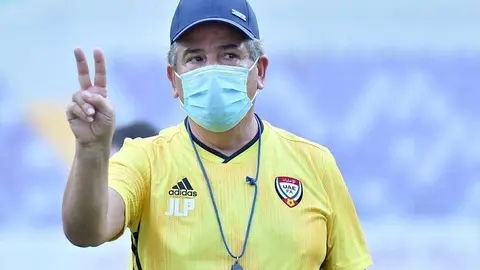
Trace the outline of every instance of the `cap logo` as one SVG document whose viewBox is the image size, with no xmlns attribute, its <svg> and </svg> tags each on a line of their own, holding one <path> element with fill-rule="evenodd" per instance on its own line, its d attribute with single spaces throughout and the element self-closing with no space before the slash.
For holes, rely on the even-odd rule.
<svg viewBox="0 0 480 270">
<path fill-rule="evenodd" d="M 232 15 L 233 15 L 241 19 L 246 22 L 247 20 L 247 19 L 246 15 L 245 15 L 238 11 L 234 9 L 231 9 L 231 11 Z"/>
</svg>

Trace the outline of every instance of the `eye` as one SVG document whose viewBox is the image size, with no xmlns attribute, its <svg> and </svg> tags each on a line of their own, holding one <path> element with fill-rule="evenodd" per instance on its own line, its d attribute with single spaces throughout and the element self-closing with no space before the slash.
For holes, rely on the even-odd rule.
<svg viewBox="0 0 480 270">
<path fill-rule="evenodd" d="M 198 62 L 202 62 L 203 60 L 204 59 L 200 56 L 193 56 L 188 58 L 187 57 L 187 62 L 197 63 Z"/>
<path fill-rule="evenodd" d="M 238 57 L 238 55 L 234 53 L 225 53 L 224 57 L 228 59 L 237 59 Z"/>
</svg>

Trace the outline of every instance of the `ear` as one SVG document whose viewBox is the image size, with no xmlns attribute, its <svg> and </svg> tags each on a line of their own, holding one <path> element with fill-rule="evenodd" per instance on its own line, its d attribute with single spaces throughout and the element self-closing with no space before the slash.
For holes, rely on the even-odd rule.
<svg viewBox="0 0 480 270">
<path fill-rule="evenodd" d="M 268 67 L 269 61 L 267 57 L 265 56 L 263 56 L 259 58 L 257 64 L 257 89 L 261 90 L 262 89 L 263 89 L 265 85 L 264 84 L 266 77 L 266 72 Z"/>
<path fill-rule="evenodd" d="M 167 76 L 171 84 L 173 96 L 174 98 L 178 98 L 179 96 L 179 94 L 177 86 L 177 81 L 178 79 L 176 75 L 175 76 L 175 71 L 172 65 L 167 65 Z"/>
</svg>

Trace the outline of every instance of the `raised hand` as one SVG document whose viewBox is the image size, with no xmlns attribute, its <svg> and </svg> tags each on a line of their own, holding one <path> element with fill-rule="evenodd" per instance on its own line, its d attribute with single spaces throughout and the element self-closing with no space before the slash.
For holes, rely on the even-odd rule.
<svg viewBox="0 0 480 270">
<path fill-rule="evenodd" d="M 78 76 L 81 89 L 72 95 L 72 100 L 67 107 L 66 114 L 72 131 L 78 143 L 87 145 L 94 143 L 105 143 L 110 144 L 113 135 L 115 122 L 114 110 L 107 96 L 106 81 L 106 67 L 104 55 L 101 50 L 97 49 L 94 51 L 95 69 L 95 76 L 93 86 L 89 73 L 89 68 L 83 51 L 78 47 L 74 52 L 77 64 Z"/>
</svg>

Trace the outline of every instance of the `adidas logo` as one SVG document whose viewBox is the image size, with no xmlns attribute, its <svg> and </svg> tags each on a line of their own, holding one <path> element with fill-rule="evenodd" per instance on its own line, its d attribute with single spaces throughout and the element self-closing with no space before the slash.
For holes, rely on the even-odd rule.
<svg viewBox="0 0 480 270">
<path fill-rule="evenodd" d="M 169 190 L 168 194 L 172 196 L 176 195 L 179 196 L 192 197 L 196 197 L 197 193 L 193 188 L 190 183 L 188 179 L 185 177 L 175 185 Z"/>
</svg>

